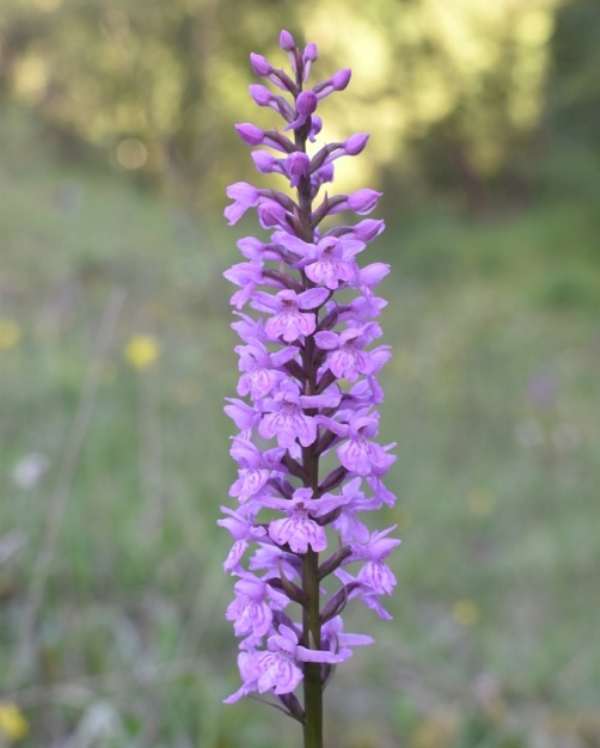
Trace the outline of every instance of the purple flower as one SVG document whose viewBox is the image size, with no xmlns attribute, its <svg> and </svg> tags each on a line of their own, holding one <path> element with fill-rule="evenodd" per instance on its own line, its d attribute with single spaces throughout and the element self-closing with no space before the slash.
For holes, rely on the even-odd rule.
<svg viewBox="0 0 600 748">
<path fill-rule="evenodd" d="M 309 548 L 317 552 L 325 550 L 327 546 L 327 540 L 324 528 L 308 515 L 311 507 L 313 496 L 312 490 L 307 488 L 300 488 L 295 491 L 291 500 L 285 500 L 284 504 L 279 505 L 288 516 L 270 522 L 268 531 L 271 538 L 279 545 L 288 545 L 294 553 L 305 554 Z"/>
<path fill-rule="evenodd" d="M 278 695 L 290 694 L 296 689 L 303 679 L 303 674 L 301 669 L 286 652 L 268 651 L 257 652 L 241 652 L 238 658 L 238 664 L 243 681 L 242 687 L 226 699 L 225 703 L 231 704 L 254 692 L 263 693 L 271 691 Z"/>
<path fill-rule="evenodd" d="M 273 397 L 265 401 L 262 405 L 264 414 L 259 426 L 259 434 L 266 439 L 276 439 L 279 446 L 292 451 L 297 439 L 303 447 L 309 447 L 317 438 L 317 425 L 315 419 L 307 414 L 302 404 L 302 397 L 297 386 L 288 379 L 280 387 Z"/>
<path fill-rule="evenodd" d="M 349 657 L 352 653 L 351 647 L 360 646 L 368 646 L 374 643 L 374 639 L 370 635 L 345 633 L 343 629 L 343 620 L 341 616 L 336 616 L 322 626 L 322 640 L 332 651 L 339 652 L 341 656 Z"/>
<path fill-rule="evenodd" d="M 396 457 L 387 453 L 396 445 L 390 444 L 383 447 L 372 439 L 378 432 L 379 417 L 377 413 L 362 409 L 349 415 L 347 422 L 339 422 L 327 417 L 320 417 L 319 421 L 326 426 L 335 434 L 346 439 L 336 450 L 341 463 L 350 473 L 361 476 L 380 475 L 386 472 L 393 463 Z"/>
<path fill-rule="evenodd" d="M 238 568 L 239 562 L 247 549 L 250 541 L 255 541 L 262 537 L 266 534 L 266 530 L 258 526 L 254 526 L 252 522 L 244 517 L 239 513 L 225 507 L 220 508 L 226 516 L 225 518 L 218 520 L 218 525 L 227 529 L 233 537 L 235 542 L 224 563 L 224 567 L 226 571 L 231 571 Z"/>
<path fill-rule="evenodd" d="M 252 297 L 254 290 L 262 283 L 266 282 L 262 272 L 262 260 L 255 260 L 251 262 L 239 263 L 226 270 L 224 274 L 225 278 L 236 285 L 240 286 L 240 291 L 233 294 L 230 301 L 232 305 L 239 309 L 243 308 Z"/>
<path fill-rule="evenodd" d="M 265 137 L 264 131 L 250 123 L 241 123 L 235 125 L 235 129 L 243 140 L 248 144 L 253 146 L 262 144 Z"/>
<path fill-rule="evenodd" d="M 259 341 L 254 341 L 247 345 L 235 347 L 239 357 L 239 368 L 242 373 L 239 381 L 237 391 L 240 396 L 250 395 L 253 400 L 258 400 L 269 395 L 277 383 L 285 377 L 280 368 L 297 356 L 297 350 L 293 348 L 286 348 L 274 353 L 270 353 L 264 344 Z"/>
<path fill-rule="evenodd" d="M 365 242 L 369 242 L 373 240 L 385 230 L 385 224 L 383 220 L 369 219 L 364 219 L 352 227 L 352 232 L 354 237 Z"/>
<path fill-rule="evenodd" d="M 261 173 L 265 173 L 282 172 L 283 170 L 281 160 L 276 158 L 266 151 L 258 150 L 251 153 L 256 169 Z"/>
<path fill-rule="evenodd" d="M 363 544 L 359 544 L 354 548 L 353 555 L 357 559 L 366 561 L 359 572 L 358 579 L 373 591 L 378 594 L 390 595 L 396 585 L 396 579 L 392 571 L 383 561 L 401 541 L 398 539 L 388 538 L 387 535 L 394 530 L 395 525 L 383 531 L 373 533 L 369 540 Z"/>
<path fill-rule="evenodd" d="M 302 54 L 303 72 L 303 81 L 307 80 L 310 74 L 312 63 L 318 59 L 318 50 L 316 44 L 310 42 L 305 48 Z"/>
<path fill-rule="evenodd" d="M 287 579 L 294 580 L 300 579 L 298 559 L 296 555 L 277 546 L 272 544 L 270 540 L 266 542 L 259 541 L 257 548 L 250 558 L 249 567 L 251 571 L 267 571 L 272 578 L 279 574 L 284 575 Z"/>
<path fill-rule="evenodd" d="M 339 569 L 335 574 L 343 584 L 345 589 L 348 590 L 347 595 L 347 600 L 358 599 L 367 607 L 375 612 L 377 616 L 383 620 L 392 620 L 392 616 L 381 603 L 379 599 L 381 595 L 368 586 L 362 583 L 356 578 L 343 569 Z"/>
<path fill-rule="evenodd" d="M 357 133 L 346 140 L 344 144 L 344 150 L 347 155 L 354 156 L 360 154 L 365 148 L 369 138 L 369 133 Z"/>
<path fill-rule="evenodd" d="M 310 91 L 306 91 L 301 93 L 300 93 L 296 100 L 296 114 L 294 119 L 287 125 L 286 130 L 293 129 L 298 129 L 306 124 L 310 117 L 317 107 L 318 100 L 316 95 Z"/>
<path fill-rule="evenodd" d="M 294 38 L 290 32 L 284 29 L 280 33 L 279 40 L 279 44 L 282 50 L 289 51 L 295 51 L 295 42 Z"/>
<path fill-rule="evenodd" d="M 278 226 L 281 227 L 287 227 L 287 214 L 283 206 L 274 200 L 270 199 L 262 199 L 258 204 L 257 214 L 262 228 L 267 229 Z"/>
<path fill-rule="evenodd" d="M 240 503 L 244 503 L 260 494 L 275 471 L 281 471 L 281 460 L 285 451 L 279 448 L 262 451 L 255 446 L 250 437 L 246 438 L 242 434 L 234 438 L 230 453 L 239 466 L 237 479 L 230 488 L 229 495 L 237 498 Z"/>
<path fill-rule="evenodd" d="M 299 294 L 291 290 L 284 290 L 266 300 L 266 293 L 256 297 L 257 301 L 256 308 L 262 309 L 269 308 L 273 313 L 264 326 L 268 338 L 275 341 L 281 338 L 287 343 L 293 342 L 302 336 L 307 336 L 315 331 L 316 323 L 316 315 L 305 310 L 313 310 L 323 304 L 328 295 L 327 290 L 314 288 Z"/>
<path fill-rule="evenodd" d="M 255 53 L 250 53 L 250 64 L 252 69 L 254 73 L 260 76 L 269 76 L 273 69 L 267 59 L 262 55 Z"/>
<path fill-rule="evenodd" d="M 359 269 L 356 280 L 357 285 L 364 288 L 370 289 L 379 284 L 390 272 L 390 266 L 385 263 L 376 262 Z"/>
<path fill-rule="evenodd" d="M 265 581 L 245 572 L 243 577 L 235 583 L 235 597 L 228 607 L 226 614 L 226 618 L 234 623 L 234 631 L 237 636 L 251 636 L 260 638 L 270 632 L 273 620 L 273 611 L 278 610 L 283 610 L 290 602 L 289 598 L 284 594 L 275 590 Z"/>
<path fill-rule="evenodd" d="M 242 400 L 235 398 L 227 398 L 228 403 L 225 407 L 225 412 L 234 422 L 241 431 L 245 431 L 253 428 L 260 421 L 260 412 L 254 407 L 249 406 Z"/>
<path fill-rule="evenodd" d="M 328 650 L 318 650 L 310 649 L 298 644 L 298 634 L 288 626 L 282 625 L 276 633 L 269 637 L 266 651 L 241 652 L 238 661 L 243 683 L 241 688 L 225 700 L 226 703 L 232 703 L 253 692 L 264 693 L 271 691 L 277 695 L 284 695 L 293 692 L 302 680 L 303 674 L 299 666 L 304 662 L 310 662 L 336 664 L 346 658 L 346 652 L 335 654 Z"/>
<path fill-rule="evenodd" d="M 382 195 L 382 193 L 368 188 L 364 188 L 356 191 L 346 196 L 344 200 L 334 207 L 331 213 L 337 213 L 350 210 L 360 215 L 368 214 L 375 208 L 379 199 Z"/>
<path fill-rule="evenodd" d="M 284 172 L 288 176 L 292 187 L 297 187 L 299 184 L 301 179 L 308 175 L 310 166 L 310 160 L 306 154 L 301 152 L 293 152 L 285 161 L 283 167 Z"/>
<path fill-rule="evenodd" d="M 332 331 L 326 331 L 318 332 L 315 336 L 315 340 L 320 349 L 329 351 L 325 363 L 326 367 L 338 378 L 345 378 L 352 382 L 357 380 L 360 375 L 369 375 L 379 370 L 392 354 L 388 345 L 367 351 L 366 348 L 373 340 L 381 335 L 381 330 L 378 324 L 374 323 L 369 324 L 353 327 L 348 327 L 339 334 Z"/>
<path fill-rule="evenodd" d="M 241 502 L 245 502 L 259 494 L 265 486 L 271 475 L 271 470 L 264 468 L 240 468 L 238 474 L 238 478 L 232 485 L 229 492 L 230 495 L 237 498 Z"/>
<path fill-rule="evenodd" d="M 280 96 L 275 95 L 265 86 L 261 84 L 252 84 L 249 89 L 252 98 L 257 105 L 263 107 L 269 107 L 273 109 L 286 119 L 291 120 L 293 117 L 294 111 L 287 101 Z"/>
<path fill-rule="evenodd" d="M 234 201 L 232 204 L 225 209 L 225 216 L 228 220 L 229 224 L 233 225 L 238 222 L 248 209 L 257 205 L 260 195 L 260 190 L 245 182 L 238 182 L 231 185 L 227 188 L 227 196 Z"/>
<path fill-rule="evenodd" d="M 352 73 L 344 68 L 311 88 L 304 85 L 319 54 L 313 42 L 300 49 L 289 31 L 283 30 L 279 40 L 291 63 L 289 75 L 257 52 L 250 55 L 253 73 L 283 91 L 281 96 L 262 83 L 250 86 L 251 97 L 258 106 L 272 108 L 282 119 L 279 130 L 266 130 L 246 121 L 235 126 L 241 140 L 255 148 L 251 156 L 259 173 L 279 175 L 286 180 L 294 195 L 238 182 L 228 188 L 227 220 L 234 225 L 252 207 L 266 237 L 245 236 L 236 243 L 244 259 L 227 270 L 224 276 L 236 287 L 231 299 L 236 319 L 231 326 L 242 341 L 235 348 L 239 365 L 238 397 L 228 398 L 225 410 L 239 431 L 229 449 L 238 471 L 229 491 L 237 508 L 223 507 L 219 523 L 234 539 L 223 567 L 237 580 L 226 616 L 240 640 L 238 664 L 243 685 L 225 701 L 230 704 L 249 694 L 272 694 L 281 708 L 311 731 L 320 722 L 315 695 L 333 675 L 334 667 L 351 656 L 354 647 L 372 644 L 370 635 L 344 633 L 342 614 L 349 601 L 358 600 L 385 620 L 391 617 L 380 601 L 391 594 L 397 582 L 388 557 L 400 541 L 388 536 L 393 528 L 371 532 L 363 516 L 396 502 L 383 480 L 395 459 L 391 445 L 378 442 L 379 406 L 385 396 L 377 377 L 391 355 L 389 346 L 376 344 L 383 334 L 377 319 L 388 302 L 374 291 L 389 272 L 389 265 L 376 261 L 359 264 L 361 253 L 384 231 L 384 221 L 369 218 L 350 224 L 324 225 L 330 216 L 340 213 L 366 215 L 375 208 L 382 193 L 370 188 L 328 197 L 323 186 L 334 180 L 336 159 L 360 155 L 369 140 L 367 133 L 356 133 L 340 142 L 311 147 L 323 128 L 317 109 L 324 97 L 347 87 Z M 307 703 L 302 704 L 296 693 L 303 680 Z"/>
<path fill-rule="evenodd" d="M 347 86 L 351 77 L 351 70 L 347 68 L 338 71 L 330 78 L 314 87 L 314 91 L 320 100 L 321 99 L 336 91 L 344 90 Z"/>
<path fill-rule="evenodd" d="M 317 115 L 313 114 L 311 118 L 311 122 L 309 131 L 308 135 L 308 139 L 312 142 L 316 142 L 316 136 L 321 132 L 322 128 L 322 122 L 321 118 Z"/>
<path fill-rule="evenodd" d="M 352 281 L 356 272 L 355 255 L 365 247 L 364 243 L 356 240 L 329 236 L 320 240 L 311 253 L 310 261 L 305 265 L 304 270 L 308 278 L 316 284 L 324 286 L 329 289 L 336 290 L 340 284 Z"/>
</svg>

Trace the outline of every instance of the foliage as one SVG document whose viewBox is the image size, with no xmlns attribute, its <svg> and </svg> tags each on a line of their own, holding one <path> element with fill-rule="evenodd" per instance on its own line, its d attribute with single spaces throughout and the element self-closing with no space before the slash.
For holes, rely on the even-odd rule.
<svg viewBox="0 0 600 748">
<path fill-rule="evenodd" d="M 0 683 L 3 703 L 14 705 L 30 728 L 19 746 L 76 745 L 287 748 L 293 744 L 277 713 L 254 719 L 255 707 L 242 705 L 239 720 L 225 714 L 219 700 L 236 686 L 234 667 L 223 671 L 233 643 L 221 617 L 228 595 L 220 566 L 228 542 L 215 525 L 224 492 L 233 477 L 226 445 L 231 429 L 221 412 L 222 397 L 234 388 L 229 315 L 221 272 L 234 257 L 233 243 L 207 222 L 201 223 L 112 176 L 66 166 L 49 157 L 39 128 L 10 109 L 3 114 L 0 226 L 3 242 L 1 319 L 17 336 L 0 352 L 3 405 L 0 427 Z M 396 354 L 385 382 L 384 432 L 400 441 L 393 484 L 402 500 L 390 515 L 406 542 L 393 567 L 400 580 L 392 624 L 379 627 L 376 659 L 356 657 L 327 698 L 335 719 L 330 748 L 473 748 L 477 746 L 592 745 L 598 742 L 597 691 L 600 664 L 598 648 L 590 647 L 600 623 L 595 599 L 599 558 L 596 525 L 600 456 L 597 328 L 600 282 L 594 255 L 599 226 L 596 163 L 579 159 L 580 179 L 554 189 L 523 213 L 479 223 L 462 219 L 448 204 L 429 204 L 426 211 L 400 215 L 381 251 L 393 260 L 394 272 L 384 291 L 392 302 L 383 319 Z M 50 560 L 43 600 L 29 641 L 31 662 L 19 662 L 33 578 L 64 477 L 64 457 L 92 368 L 99 374 L 91 416 L 85 428 Z M 97 359 L 97 330 L 116 287 L 127 291 L 108 349 Z M 138 335 L 155 342 L 153 364 L 136 369 L 125 352 Z M 357 615 L 349 626 L 371 628 L 374 620 Z M 568 278 L 572 290 L 567 295 L 548 291 Z M 547 165 L 547 174 L 562 173 L 562 161 Z"/>
<path fill-rule="evenodd" d="M 79 140 L 110 153 L 116 165 L 183 190 L 202 205 L 217 195 L 237 169 L 241 149 L 230 129 L 231 121 L 250 110 L 244 94 L 247 49 L 269 50 L 273 30 L 285 24 L 309 37 L 320 38 L 326 65 L 334 59 L 345 59 L 355 70 L 352 99 L 326 118 L 332 123 L 325 136 L 334 141 L 347 130 L 372 130 L 371 175 L 351 164 L 341 173 L 352 186 L 387 169 L 391 181 L 399 167 L 438 185 L 460 185 L 476 203 L 485 184 L 510 167 L 513 154 L 526 146 L 539 121 L 551 50 L 550 46 L 558 0 L 497 0 L 493 3 L 476 0 L 376 0 L 366 3 L 355 0 L 307 0 L 303 3 L 234 0 L 3 0 L 0 16 L 1 83 L 6 95 L 30 103 L 66 141 Z"/>
</svg>

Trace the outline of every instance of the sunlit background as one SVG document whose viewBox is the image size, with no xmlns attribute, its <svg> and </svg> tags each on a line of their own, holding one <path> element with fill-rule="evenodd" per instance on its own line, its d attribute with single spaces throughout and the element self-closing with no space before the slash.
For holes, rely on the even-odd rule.
<svg viewBox="0 0 600 748">
<path fill-rule="evenodd" d="M 249 51 L 256 50 L 284 63 L 275 43 L 281 26 L 319 44 L 318 77 L 351 65 L 352 85 L 323 104 L 327 138 L 340 139 L 365 129 L 373 135 L 362 157 L 338 162 L 338 188 L 381 187 L 388 233 L 372 246 L 371 258 L 392 262 L 383 325 L 396 354 L 385 375 L 384 437 L 400 444 L 389 484 L 400 499 L 377 523 L 397 523 L 404 541 L 393 562 L 399 581 L 391 623 L 381 624 L 363 609 L 350 611 L 348 629 L 375 633 L 379 644 L 342 667 L 327 692 L 327 748 L 593 748 L 600 745 L 599 541 L 600 431 L 600 4 L 595 0 L 98 0 L 0 0 L 0 748 L 293 748 L 301 738 L 281 714 L 253 702 L 225 708 L 220 699 L 236 688 L 235 643 L 223 616 L 232 587 L 220 568 L 229 540 L 214 524 L 234 473 L 227 451 L 232 427 L 222 414 L 222 399 L 234 390 L 236 374 L 227 285 L 220 274 L 235 259 L 235 239 L 256 227 L 249 219 L 239 231 L 223 227 L 224 187 L 230 181 L 253 178 L 250 159 L 231 128 L 235 121 L 275 122 L 273 112 L 255 111 L 247 96 Z"/>
</svg>

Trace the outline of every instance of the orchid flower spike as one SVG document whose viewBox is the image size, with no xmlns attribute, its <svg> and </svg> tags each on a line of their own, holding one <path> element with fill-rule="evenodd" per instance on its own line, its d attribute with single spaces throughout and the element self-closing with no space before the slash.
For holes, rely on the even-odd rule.
<svg viewBox="0 0 600 748">
<path fill-rule="evenodd" d="M 225 572 L 235 578 L 234 597 L 225 614 L 240 641 L 239 668 L 242 684 L 225 702 L 232 703 L 251 694 L 270 695 L 280 708 L 303 725 L 305 748 L 322 748 L 322 693 L 335 668 L 351 657 L 354 649 L 374 643 L 369 634 L 345 634 L 342 615 L 348 602 L 356 599 L 384 620 L 390 617 L 381 600 L 392 594 L 397 581 L 388 558 L 401 541 L 390 536 L 394 529 L 370 530 L 363 515 L 394 504 L 395 498 L 383 482 L 394 461 L 393 444 L 380 444 L 378 407 L 384 396 L 377 377 L 391 357 L 390 347 L 379 342 L 383 332 L 377 319 L 387 302 L 375 290 L 391 269 L 383 262 L 358 263 L 361 256 L 386 227 L 381 219 L 366 218 L 349 224 L 322 225 L 332 214 L 367 215 L 375 209 L 382 193 L 366 187 L 345 195 L 322 195 L 323 185 L 333 181 L 335 159 L 358 156 L 367 146 L 368 133 L 349 134 L 343 142 L 324 144 L 314 153 L 310 152 L 323 124 L 316 110 L 324 98 L 347 87 L 352 73 L 344 68 L 311 88 L 307 83 L 319 52 L 313 42 L 300 49 L 290 31 L 282 30 L 278 42 L 292 65 L 289 74 L 256 52 L 250 55 L 251 70 L 264 81 L 249 88 L 256 105 L 271 108 L 282 118 L 280 130 L 266 130 L 246 121 L 235 126 L 241 139 L 254 150 L 251 156 L 259 173 L 280 175 L 294 191 L 294 199 L 285 193 L 237 181 L 226 190 L 231 201 L 224 214 L 232 226 L 252 208 L 268 237 L 246 236 L 237 242 L 244 259 L 224 272 L 236 288 L 231 299 L 238 320 L 231 325 L 242 341 L 235 349 L 240 361 L 237 394 L 224 408 L 240 432 L 232 440 L 231 454 L 237 465 L 237 476 L 228 492 L 236 507 L 223 507 L 219 525 L 233 537 L 233 546 L 225 560 Z M 277 85 L 288 97 L 273 93 L 264 83 Z M 333 584 L 321 584 L 328 576 Z"/>
</svg>

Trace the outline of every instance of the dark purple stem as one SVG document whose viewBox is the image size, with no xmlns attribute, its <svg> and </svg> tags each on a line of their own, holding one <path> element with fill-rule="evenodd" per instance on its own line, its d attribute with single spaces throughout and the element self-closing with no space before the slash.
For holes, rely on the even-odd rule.
<svg viewBox="0 0 600 748">
<path fill-rule="evenodd" d="M 322 579 L 334 572 L 352 553 L 350 546 L 343 546 L 319 567 L 319 579 Z"/>
<path fill-rule="evenodd" d="M 321 629 L 319 575 L 319 560 L 318 553 L 309 548 L 303 559 L 302 584 L 305 603 L 303 607 L 303 646 L 314 649 L 321 649 Z M 321 668 L 318 663 L 305 662 L 304 667 L 304 748 L 323 748 L 323 709 Z M 297 190 L 299 207 L 297 213 L 299 234 L 304 240 L 312 243 L 314 239 L 314 231 L 312 223 L 312 209 L 311 186 L 309 177 L 305 176 L 301 179 Z M 313 334 L 306 337 L 302 352 L 304 375 L 304 394 L 309 395 L 317 394 L 317 351 Z M 312 489 L 314 498 L 318 497 L 319 485 L 319 454 L 314 445 L 303 449 L 304 485 Z M 306 142 L 310 125 L 308 124 L 295 131 L 295 142 L 297 149 L 306 152 Z M 298 79 L 298 88 L 302 87 L 301 70 Z M 305 283 L 309 287 L 309 281 L 304 277 Z"/>
</svg>

